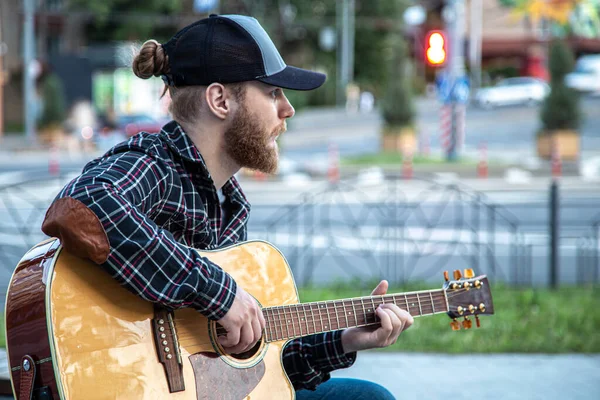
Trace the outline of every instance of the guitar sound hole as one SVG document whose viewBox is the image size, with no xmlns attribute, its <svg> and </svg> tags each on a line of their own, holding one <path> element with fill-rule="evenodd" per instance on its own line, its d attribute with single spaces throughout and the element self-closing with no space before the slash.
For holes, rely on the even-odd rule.
<svg viewBox="0 0 600 400">
<path fill-rule="evenodd" d="M 260 349 L 262 344 L 262 340 L 260 340 L 256 345 L 249 350 L 245 352 L 238 354 L 231 354 L 230 356 L 236 359 L 243 360 L 245 360 L 251 358 L 258 353 Z"/>
</svg>

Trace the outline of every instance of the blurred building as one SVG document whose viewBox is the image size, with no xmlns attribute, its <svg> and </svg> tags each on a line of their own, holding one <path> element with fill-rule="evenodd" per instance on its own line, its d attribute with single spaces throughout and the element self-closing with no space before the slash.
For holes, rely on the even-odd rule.
<svg viewBox="0 0 600 400">
<path fill-rule="evenodd" d="M 75 98 L 90 96 L 91 91 L 87 90 L 85 79 L 87 71 L 78 63 L 72 64 L 73 59 L 68 60 L 68 55 L 75 55 L 83 45 L 85 38 L 83 34 L 83 17 L 76 14 L 65 14 L 66 0 L 42 0 L 36 2 L 39 6 L 34 19 L 35 33 L 35 57 L 48 63 L 62 79 L 67 93 L 67 99 L 70 105 Z M 23 0 L 2 0 L 0 6 L 0 24 L 2 40 L 6 45 L 6 52 L 4 56 L 4 68 L 7 75 L 6 83 L 4 87 L 4 102 L 3 106 L 5 126 L 6 131 L 22 129 L 23 117 Z M 79 86 L 68 84 L 69 78 L 72 80 L 81 78 Z M 58 55 L 67 57 L 60 60 Z"/>
<path fill-rule="evenodd" d="M 158 100 L 163 84 L 157 80 L 136 82 L 130 68 L 132 57 L 132 43 L 90 43 L 86 35 L 86 25 L 94 16 L 89 13 L 67 11 L 68 0 L 35 0 L 36 10 L 34 19 L 35 39 L 35 58 L 48 64 L 61 80 L 64 87 L 66 103 L 68 109 L 80 101 L 89 101 L 102 112 L 109 110 L 119 113 L 129 113 L 143 110 L 149 113 L 156 112 L 161 115 L 166 113 L 165 103 Z M 4 131 L 23 131 L 23 31 L 24 27 L 23 0 L 0 0 L 0 42 L 5 43 L 6 52 L 3 58 L 4 70 L 6 71 L 2 109 L 4 118 Z M 176 21 L 181 24 L 188 23 L 194 16 L 189 15 Z M 173 19 L 156 23 L 173 23 Z M 155 99 L 154 103 L 147 100 Z M 126 93 L 131 89 L 133 93 Z"/>
</svg>

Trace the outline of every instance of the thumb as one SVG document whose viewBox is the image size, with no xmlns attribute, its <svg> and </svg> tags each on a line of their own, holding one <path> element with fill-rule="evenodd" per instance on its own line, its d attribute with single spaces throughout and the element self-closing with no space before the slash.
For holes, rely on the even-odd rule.
<svg viewBox="0 0 600 400">
<path fill-rule="evenodd" d="M 384 295 L 387 293 L 388 287 L 389 286 L 387 281 L 386 280 L 382 280 L 372 292 L 371 295 Z"/>
</svg>

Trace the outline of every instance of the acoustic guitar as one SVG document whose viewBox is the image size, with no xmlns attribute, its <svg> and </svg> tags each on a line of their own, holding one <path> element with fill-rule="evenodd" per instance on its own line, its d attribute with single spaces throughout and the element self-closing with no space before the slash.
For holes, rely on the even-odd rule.
<svg viewBox="0 0 600 400">
<path fill-rule="evenodd" d="M 282 366 L 282 350 L 289 340 L 307 335 L 359 326 L 375 325 L 379 323 L 374 311 L 380 303 L 392 302 L 416 316 L 446 313 L 452 318 L 452 329 L 460 329 L 459 317 L 464 328 L 470 328 L 474 318 L 478 326 L 480 314 L 493 314 L 492 298 L 487 278 L 483 276 L 474 277 L 471 270 L 465 270 L 465 278 L 457 270 L 452 281 L 445 272 L 446 281 L 441 289 L 301 304 L 290 269 L 284 257 L 274 246 L 262 241 L 245 242 L 217 251 L 202 251 L 201 254 L 221 266 L 261 304 L 267 324 L 260 342 L 250 351 L 237 355 L 226 354 L 215 338 L 226 333 L 220 325 L 207 319 L 193 309 L 165 310 L 145 301 L 130 292 L 92 262 L 78 258 L 62 248 L 58 239 L 49 239 L 32 248 L 21 260 L 12 277 L 6 300 L 6 341 L 13 391 L 17 399 L 195 399 L 295 399 L 295 393 Z"/>
</svg>

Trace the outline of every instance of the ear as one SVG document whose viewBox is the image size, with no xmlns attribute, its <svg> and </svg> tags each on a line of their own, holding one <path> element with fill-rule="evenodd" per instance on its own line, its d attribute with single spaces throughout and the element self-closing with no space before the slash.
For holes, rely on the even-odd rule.
<svg viewBox="0 0 600 400">
<path fill-rule="evenodd" d="M 206 103 L 210 111 L 219 119 L 224 120 L 231 111 L 231 101 L 229 97 L 228 93 L 223 85 L 219 83 L 213 83 L 208 86 L 205 92 L 205 97 Z"/>
</svg>

